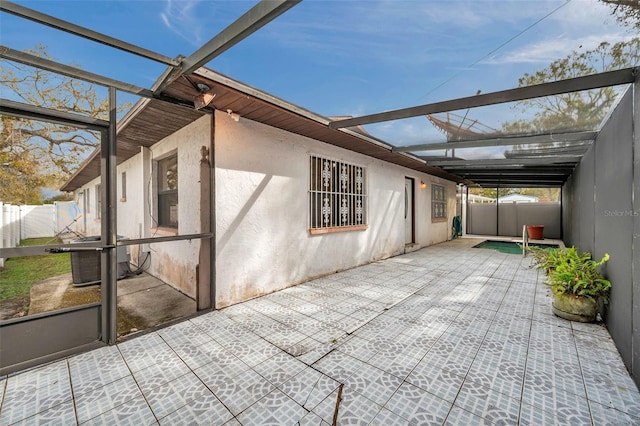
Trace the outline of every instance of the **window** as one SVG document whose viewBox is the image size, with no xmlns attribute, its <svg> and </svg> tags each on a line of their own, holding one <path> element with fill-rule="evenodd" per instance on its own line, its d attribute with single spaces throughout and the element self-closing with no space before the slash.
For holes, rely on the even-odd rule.
<svg viewBox="0 0 640 426">
<path fill-rule="evenodd" d="M 90 214 L 90 201 L 91 203 L 90 196 L 90 190 L 88 187 L 85 191 L 84 199 L 85 209 L 85 214 Z"/>
<path fill-rule="evenodd" d="M 446 221 L 447 216 L 446 211 L 446 189 L 443 185 L 432 184 L 432 221 Z"/>
<path fill-rule="evenodd" d="M 310 223 L 311 233 L 320 233 L 351 229 L 366 229 L 367 218 L 366 213 L 367 196 L 366 192 L 365 169 L 362 167 L 320 157 L 310 156 Z"/>
<path fill-rule="evenodd" d="M 121 175 L 121 197 L 120 201 L 123 202 L 127 201 L 126 200 L 126 193 L 127 187 L 126 176 L 126 172 L 122 172 Z"/>
<path fill-rule="evenodd" d="M 157 166 L 157 182 L 158 190 L 157 194 L 158 206 L 158 226 L 176 228 L 178 227 L 178 168 L 177 155 L 172 156 L 158 161 Z"/>
<path fill-rule="evenodd" d="M 101 194 L 102 196 L 101 189 L 101 185 L 99 184 L 95 186 L 95 194 L 96 214 L 95 212 L 96 219 L 100 219 L 101 217 Z"/>
</svg>

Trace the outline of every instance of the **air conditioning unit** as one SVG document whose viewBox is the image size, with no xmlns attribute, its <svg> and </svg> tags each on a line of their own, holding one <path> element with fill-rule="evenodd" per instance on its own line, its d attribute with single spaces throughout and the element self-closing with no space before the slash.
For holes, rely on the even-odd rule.
<svg viewBox="0 0 640 426">
<path fill-rule="evenodd" d="M 84 250 L 80 251 L 71 251 L 71 261 L 72 279 L 74 286 L 85 286 L 99 284 L 101 281 L 101 251 L 97 250 Z M 128 246 L 118 246 L 116 250 L 117 266 L 117 280 L 125 278 L 130 269 L 129 266 L 130 258 Z M 90 242 L 100 241 L 100 236 L 91 236 L 76 240 L 71 243 Z M 121 240 L 125 238 L 118 238 Z"/>
</svg>

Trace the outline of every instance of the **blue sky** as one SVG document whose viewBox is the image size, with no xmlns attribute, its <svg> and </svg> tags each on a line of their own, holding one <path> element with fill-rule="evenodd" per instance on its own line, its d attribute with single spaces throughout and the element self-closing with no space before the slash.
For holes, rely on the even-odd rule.
<svg viewBox="0 0 640 426">
<path fill-rule="evenodd" d="M 320 114 L 328 116 L 360 115 L 471 95 L 516 87 L 518 78 L 525 72 L 532 72 L 575 50 L 592 48 L 603 41 L 616 42 L 634 36 L 628 29 L 618 25 L 609 8 L 596 0 L 436 1 L 409 1 L 305 0 L 207 65 L 212 69 Z M 17 3 L 172 57 L 190 54 L 256 3 L 247 1 L 160 0 L 97 1 L 21 1 Z M 0 17 L 0 38 L 3 45 L 20 50 L 44 44 L 52 57 L 61 62 L 80 65 L 83 69 L 149 88 L 165 68 L 161 65 L 2 13 Z M 399 145 L 420 141 L 431 131 L 424 117 L 367 127 L 374 134 Z M 505 111 L 487 108 L 472 112 L 487 125 L 498 125 L 495 118 Z"/>
</svg>

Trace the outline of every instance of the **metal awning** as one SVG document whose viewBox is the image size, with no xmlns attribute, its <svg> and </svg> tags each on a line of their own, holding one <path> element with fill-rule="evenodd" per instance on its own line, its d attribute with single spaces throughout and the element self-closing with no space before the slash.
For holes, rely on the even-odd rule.
<svg viewBox="0 0 640 426">
<path fill-rule="evenodd" d="M 511 134 L 485 126 L 486 132 L 474 132 L 471 126 L 477 124 L 477 119 L 464 122 L 470 109 L 570 93 L 630 84 L 636 81 L 640 68 L 629 68 L 587 76 L 501 91 L 352 118 L 334 120 L 328 125 L 336 129 L 353 126 L 360 126 L 424 116 L 448 137 L 446 142 L 431 142 L 393 147 L 393 151 L 411 153 L 425 160 L 429 166 L 434 166 L 479 186 L 504 187 L 550 187 L 563 185 L 597 138 L 602 122 L 594 129 L 553 129 L 532 134 Z M 457 115 L 454 111 L 465 111 L 462 121 L 455 123 L 437 118 L 433 114 Z"/>
</svg>

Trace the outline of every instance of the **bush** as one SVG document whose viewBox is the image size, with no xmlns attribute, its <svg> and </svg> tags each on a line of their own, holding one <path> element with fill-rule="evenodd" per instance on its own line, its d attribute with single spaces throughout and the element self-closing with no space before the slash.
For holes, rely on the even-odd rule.
<svg viewBox="0 0 640 426">
<path fill-rule="evenodd" d="M 580 253 L 575 247 L 565 249 L 557 250 L 554 256 L 553 263 L 548 271 L 548 275 L 546 283 L 556 295 L 565 295 L 583 296 L 596 301 L 601 300 L 607 303 L 611 286 L 611 282 L 603 277 L 597 269 L 610 259 L 609 254 L 605 254 L 601 260 L 597 262 L 591 258 L 591 254 L 587 252 Z M 550 263 L 548 256 L 545 263 Z"/>
</svg>

